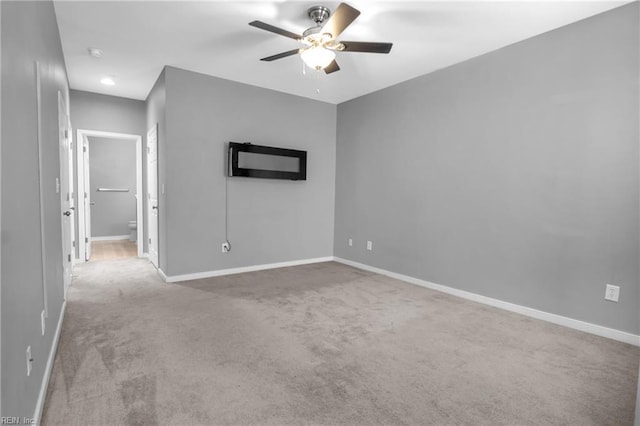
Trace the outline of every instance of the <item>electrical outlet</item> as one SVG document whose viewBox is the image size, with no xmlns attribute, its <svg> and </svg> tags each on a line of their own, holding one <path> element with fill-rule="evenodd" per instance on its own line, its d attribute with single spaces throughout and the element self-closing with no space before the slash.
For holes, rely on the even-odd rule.
<svg viewBox="0 0 640 426">
<path fill-rule="evenodd" d="M 44 337 L 45 333 L 46 319 L 46 314 L 44 310 L 41 313 L 41 324 L 42 334 Z"/>
<path fill-rule="evenodd" d="M 31 352 L 31 348 L 29 345 L 26 350 L 26 356 L 27 372 L 27 376 L 30 376 L 32 369 L 33 360 Z"/>
<path fill-rule="evenodd" d="M 372 251 L 372 241 L 367 241 L 367 243 L 366 247 L 368 251 Z"/>
<path fill-rule="evenodd" d="M 614 302 L 618 302 L 619 298 L 620 288 L 621 287 L 609 284 L 606 284 L 605 299 Z"/>
<path fill-rule="evenodd" d="M 351 238 L 348 239 L 348 244 L 349 246 L 353 246 L 353 239 Z"/>
<path fill-rule="evenodd" d="M 228 253 L 230 250 L 230 244 L 227 242 L 221 244 L 221 252 L 224 253 Z"/>
</svg>

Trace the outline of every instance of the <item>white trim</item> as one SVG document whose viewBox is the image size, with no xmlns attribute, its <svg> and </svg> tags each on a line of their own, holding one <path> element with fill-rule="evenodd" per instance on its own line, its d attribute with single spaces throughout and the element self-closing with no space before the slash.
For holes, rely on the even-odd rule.
<svg viewBox="0 0 640 426">
<path fill-rule="evenodd" d="M 157 268 L 156 269 L 163 280 L 164 281 L 169 283 L 167 275 L 161 270 L 163 269 Z M 151 261 L 152 265 L 154 264 Z M 147 252 L 147 256 L 148 258 L 148 254 Z"/>
<path fill-rule="evenodd" d="M 84 174 L 84 149 L 85 138 L 80 129 L 77 129 L 76 146 L 76 160 L 77 166 L 76 170 L 77 184 L 77 189 L 75 195 L 76 200 L 77 200 L 75 213 L 78 226 L 78 232 L 76 240 L 78 252 L 77 263 L 82 263 L 86 262 L 85 234 L 85 223 Z"/>
<path fill-rule="evenodd" d="M 92 130 L 86 129 L 78 129 L 78 131 L 87 136 L 99 137 L 108 138 L 126 139 L 137 140 L 142 137 L 139 135 L 113 132 Z"/>
<path fill-rule="evenodd" d="M 145 243 L 149 260 L 158 269 L 160 265 L 160 259 L 159 254 L 160 230 L 159 213 L 158 209 L 160 202 L 160 195 L 165 192 L 162 184 L 162 191 L 159 191 L 160 186 L 159 175 L 159 153 L 158 148 L 159 126 L 157 122 L 146 132 L 146 154 L 145 158 L 146 170 L 146 186 L 144 194 L 146 201 L 146 210 L 145 214 L 147 222 L 147 231 L 145 237 Z"/>
<path fill-rule="evenodd" d="M 41 239 L 40 246 L 42 269 L 42 285 L 43 307 L 45 314 L 45 318 L 48 318 L 48 289 L 47 266 L 45 221 L 44 200 L 44 189 L 45 185 L 42 174 L 43 166 L 43 158 L 42 103 L 42 95 L 40 65 L 39 61 L 34 61 L 35 71 L 36 85 L 37 143 L 38 169 L 37 175 L 38 179 L 39 203 L 40 235 Z"/>
<path fill-rule="evenodd" d="M 347 265 L 383 275 L 412 284 L 460 297 L 469 300 L 520 314 L 577 330 L 622 342 L 637 346 L 640 346 L 640 335 L 636 335 L 626 332 L 558 315 L 511 303 L 442 285 L 433 283 L 405 275 L 392 272 L 360 263 L 344 259 L 338 257 L 334 257 L 335 261 Z"/>
<path fill-rule="evenodd" d="M 110 241 L 123 240 L 127 240 L 129 239 L 129 235 L 118 235 L 114 236 L 107 236 L 95 237 L 91 237 L 91 241 Z"/>
<path fill-rule="evenodd" d="M 184 281 L 207 278 L 241 273 L 258 271 L 278 268 L 294 266 L 317 263 L 333 261 L 334 257 L 330 256 L 328 257 L 314 258 L 266 264 L 218 270 L 187 274 L 170 276 L 166 276 L 160 269 L 158 269 L 166 282 L 170 283 L 175 282 Z"/>
<path fill-rule="evenodd" d="M 67 303 L 64 299 L 61 309 L 57 326 L 50 351 L 49 357 L 46 364 L 43 378 L 33 418 L 36 425 L 40 424 L 49 382 L 51 376 L 60 336 Z"/>
<path fill-rule="evenodd" d="M 143 240 L 143 226 L 142 197 L 144 193 L 142 186 L 142 136 L 138 135 L 83 129 L 77 129 L 77 146 L 84 142 L 84 138 L 90 136 L 122 139 L 131 140 L 136 143 L 136 206 L 137 236 L 138 256 L 142 256 Z M 85 245 L 85 217 L 84 194 L 85 190 L 84 185 L 84 164 L 82 150 L 77 149 L 77 180 L 78 184 L 77 195 L 78 200 L 82 199 L 82 202 L 78 201 L 77 205 L 78 229 L 78 254 L 77 263 L 82 263 L 86 262 L 85 255 L 86 250 Z M 98 238 L 92 237 L 90 241 L 100 241 Z M 78 195 L 82 193 L 82 198 Z"/>
<path fill-rule="evenodd" d="M 144 196 L 142 171 L 143 167 L 142 160 L 142 137 L 136 140 L 136 192 L 135 196 L 136 200 L 136 222 L 137 226 L 136 231 L 137 254 L 140 258 L 143 253 L 143 231 L 144 227 L 143 200 Z"/>
</svg>

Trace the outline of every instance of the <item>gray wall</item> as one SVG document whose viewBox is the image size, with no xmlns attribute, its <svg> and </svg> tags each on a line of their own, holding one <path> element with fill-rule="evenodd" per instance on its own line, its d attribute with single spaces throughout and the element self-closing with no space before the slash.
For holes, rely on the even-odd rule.
<svg viewBox="0 0 640 426">
<path fill-rule="evenodd" d="M 338 105 L 335 249 L 336 256 L 448 286 L 580 320 L 638 334 L 639 183 L 638 28 L 637 2 L 433 73 L 342 104 Z M 621 285 L 620 303 L 604 301 L 605 282 Z M 365 251 L 365 240 L 373 240 L 373 252 Z M 354 238 L 354 247 L 347 246 L 348 237 Z"/>
<path fill-rule="evenodd" d="M 2 329 L 1 331 L 2 317 L 2 280 L 1 282 L 2 272 L 1 268 L 2 262 L 2 252 L 1 250 L 2 246 L 0 243 L 0 416 L 2 416 L 2 400 L 1 396 L 2 390 L 2 341 L 1 337 Z M 2 59 L 1 51 L 2 43 L 2 32 L 0 29 L 0 100 L 2 100 L 2 86 L 1 82 L 2 78 L 2 71 L 1 67 Z M 0 141 L 2 140 L 2 102 L 0 101 Z M 0 230 L 2 229 L 1 225 L 2 223 L 1 214 L 2 198 L 0 195 Z M 2 163 L 0 160 L 0 189 L 2 184 L 1 163 Z M 0 5 L 0 27 L 1 29 L 2 15 L 2 8 Z"/>
<path fill-rule="evenodd" d="M 88 92 L 75 90 L 70 90 L 71 102 L 72 124 L 75 129 L 93 130 L 140 135 L 146 135 L 145 122 L 145 102 L 143 101 Z"/>
<path fill-rule="evenodd" d="M 59 176 L 58 123 L 58 90 L 68 101 L 68 88 L 66 72 L 54 10 L 52 2 L 9 2 L 1 1 L 2 109 L 1 157 L 2 187 L 1 289 L 2 317 L 1 325 L 2 375 L 1 388 L 2 416 L 33 416 L 63 301 L 61 222 L 60 198 L 55 189 L 55 179 Z M 41 247 L 37 139 L 36 81 L 34 63 L 37 59 L 41 69 L 43 163 L 42 174 L 44 201 L 45 262 L 41 262 Z M 45 336 L 41 334 L 40 315 L 43 308 L 43 273 L 48 283 L 48 316 Z M 33 368 L 30 377 L 26 375 L 25 351 L 28 345 L 32 346 Z"/>
<path fill-rule="evenodd" d="M 165 221 L 161 226 L 162 269 L 168 276 L 293 260 L 332 256 L 333 246 L 336 106 L 178 69 L 167 67 L 165 71 L 166 97 L 166 136 L 160 144 L 160 181 L 167 189 L 161 200 L 160 211 Z M 221 253 L 221 243 L 225 241 L 225 200 L 226 144 L 230 141 L 243 142 L 304 150 L 308 151 L 307 180 L 298 182 L 278 180 L 235 178 L 228 179 L 229 238 L 233 250 L 226 254 Z"/>
<path fill-rule="evenodd" d="M 119 139 L 96 137 L 89 137 L 90 181 L 91 201 L 95 203 L 91 210 L 91 217 L 92 237 L 98 237 L 121 236 L 129 233 L 128 222 L 136 220 L 136 145 L 134 141 Z M 130 192 L 97 192 L 98 188 L 128 189 Z"/>
<path fill-rule="evenodd" d="M 146 106 L 144 101 L 74 90 L 70 90 L 71 101 L 70 106 L 71 123 L 74 131 L 78 129 L 130 134 L 142 136 L 143 189 L 146 188 L 146 152 L 144 148 L 146 141 Z M 143 212 L 146 208 L 146 198 L 143 196 Z M 78 222 L 76 217 L 75 225 L 76 229 L 76 237 L 78 234 Z M 77 172 L 75 178 L 75 191 L 77 194 Z M 74 160 L 74 165 L 77 164 L 77 156 Z M 142 251 L 148 250 L 145 245 Z M 76 150 L 74 155 L 78 155 Z"/>
</svg>

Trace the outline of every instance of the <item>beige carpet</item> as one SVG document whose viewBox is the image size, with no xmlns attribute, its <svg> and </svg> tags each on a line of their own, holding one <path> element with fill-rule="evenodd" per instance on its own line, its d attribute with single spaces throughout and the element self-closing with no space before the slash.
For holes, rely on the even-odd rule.
<svg viewBox="0 0 640 426">
<path fill-rule="evenodd" d="M 308 265 L 165 285 L 147 260 L 125 259 L 84 264 L 75 269 L 62 335 L 45 406 L 43 425 L 188 424 L 237 425 L 416 425 L 421 424 L 516 425 L 630 425 L 633 421 L 640 349 L 634 347 L 474 303 L 335 263 Z"/>
</svg>

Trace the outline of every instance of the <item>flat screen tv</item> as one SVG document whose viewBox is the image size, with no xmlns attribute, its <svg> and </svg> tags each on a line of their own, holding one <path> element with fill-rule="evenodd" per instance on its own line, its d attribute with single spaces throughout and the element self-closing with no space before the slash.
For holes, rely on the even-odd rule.
<svg viewBox="0 0 640 426">
<path fill-rule="evenodd" d="M 237 176 L 242 177 L 276 179 L 297 180 L 306 180 L 306 166 L 307 152 L 305 151 L 257 145 L 246 143 L 229 142 L 228 151 L 228 176 L 233 177 Z"/>
</svg>

